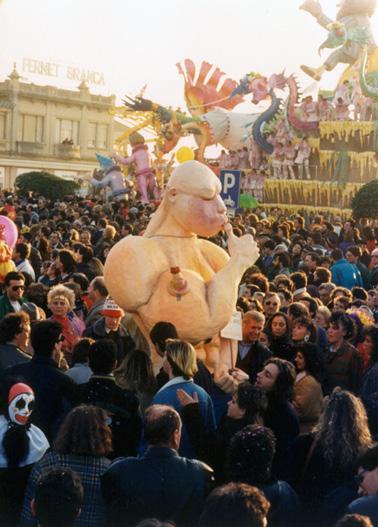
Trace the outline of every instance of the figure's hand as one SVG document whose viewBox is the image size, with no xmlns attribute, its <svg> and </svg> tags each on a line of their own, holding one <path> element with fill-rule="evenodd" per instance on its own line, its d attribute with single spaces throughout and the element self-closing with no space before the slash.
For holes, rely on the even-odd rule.
<svg viewBox="0 0 378 527">
<path fill-rule="evenodd" d="M 228 238 L 228 249 L 231 257 L 236 256 L 242 256 L 246 258 L 250 261 L 250 265 L 253 265 L 259 256 L 259 250 L 257 244 L 251 234 L 244 235 L 239 238 L 235 236 L 233 232 L 232 225 L 227 223 L 224 228 Z"/>
<path fill-rule="evenodd" d="M 318 0 L 305 0 L 303 4 L 300 7 L 300 9 L 307 11 L 315 17 L 319 17 L 322 13 L 322 9 L 320 4 Z"/>
<path fill-rule="evenodd" d="M 199 401 L 197 392 L 194 392 L 192 397 L 182 389 L 178 389 L 176 392 L 176 395 L 182 407 L 184 407 L 191 404 L 198 403 Z"/>
<path fill-rule="evenodd" d="M 220 374 L 214 373 L 214 381 L 217 386 L 224 392 L 229 394 L 233 394 L 235 391 L 237 387 L 237 382 L 228 372 L 224 372 Z"/>
<path fill-rule="evenodd" d="M 249 375 L 245 372 L 239 368 L 233 368 L 229 370 L 229 374 L 239 383 L 247 381 L 249 381 Z"/>
<path fill-rule="evenodd" d="M 110 153 L 109 156 L 112 159 L 116 160 L 118 156 L 117 152 L 114 151 Z"/>
</svg>

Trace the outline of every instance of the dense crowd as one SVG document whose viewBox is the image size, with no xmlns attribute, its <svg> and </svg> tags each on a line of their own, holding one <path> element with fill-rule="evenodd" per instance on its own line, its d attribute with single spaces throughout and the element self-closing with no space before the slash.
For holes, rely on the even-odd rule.
<svg viewBox="0 0 378 527">
<path fill-rule="evenodd" d="M 102 269 L 111 247 L 124 236 L 142 235 L 157 204 L 123 200 L 109 203 L 98 198 L 73 197 L 57 202 L 31 195 L 26 197 L 2 196 L 1 213 L 13 219 L 20 235 L 11 255 L 16 268 L 5 275 L 0 303 L 0 524 L 6 526 L 77 527 L 170 526 L 378 526 L 378 412 L 378 229 L 371 220 L 343 221 L 339 217 L 288 215 L 277 209 L 237 215 L 231 220 L 235 235 L 253 233 L 260 249 L 260 259 L 246 271 L 240 285 L 236 309 L 242 313 L 242 331 L 235 366 L 216 381 L 206 362 L 199 359 L 192 344 L 179 339 L 175 326 L 161 312 L 161 321 L 151 329 L 150 339 L 162 361 L 162 368 L 155 372 L 149 353 L 149 345 L 132 318 L 109 297 Z M 227 250 L 227 238 L 222 232 L 211 241 Z"/>
</svg>

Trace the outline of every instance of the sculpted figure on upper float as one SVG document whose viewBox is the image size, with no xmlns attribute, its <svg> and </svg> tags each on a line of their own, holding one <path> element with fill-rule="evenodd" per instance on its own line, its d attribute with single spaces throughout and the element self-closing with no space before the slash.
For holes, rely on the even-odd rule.
<svg viewBox="0 0 378 527">
<path fill-rule="evenodd" d="M 125 311 L 132 313 L 140 329 L 147 335 L 156 322 L 164 320 L 174 324 L 181 338 L 196 344 L 217 336 L 222 328 L 229 322 L 235 309 L 238 285 L 245 270 L 255 263 L 259 255 L 257 244 L 250 234 L 236 238 L 226 217 L 226 208 L 220 196 L 221 186 L 219 180 L 208 167 L 196 161 L 189 161 L 178 166 L 171 174 L 161 204 L 153 216 L 143 236 L 132 236 L 124 238 L 111 249 L 105 264 L 105 280 L 110 294 Z M 203 238 L 214 236 L 223 229 L 227 232 L 229 254 L 218 246 Z M 228 360 L 228 367 L 234 367 Z"/>
<path fill-rule="evenodd" d="M 318 69 L 303 65 L 301 67 L 304 72 L 316 80 L 319 81 L 325 71 L 331 71 L 340 63 L 353 64 L 361 57 L 363 50 L 367 47 L 371 53 L 376 46 L 372 31 L 370 19 L 373 15 L 376 8 L 376 0 L 343 0 L 338 4 L 339 8 L 335 21 L 327 17 L 323 12 L 320 4 L 318 0 L 307 0 L 302 4 L 301 9 L 307 11 L 315 17 L 320 25 L 329 31 L 328 39 L 321 45 L 320 49 L 327 48 L 337 48 Z"/>
</svg>

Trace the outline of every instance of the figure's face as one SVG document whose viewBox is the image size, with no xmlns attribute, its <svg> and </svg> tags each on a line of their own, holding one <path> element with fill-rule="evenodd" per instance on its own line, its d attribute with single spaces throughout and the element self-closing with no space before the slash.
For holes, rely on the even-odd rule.
<svg viewBox="0 0 378 527">
<path fill-rule="evenodd" d="M 226 211 L 226 207 L 219 194 L 215 194 L 213 198 L 207 199 L 192 195 L 185 192 L 177 191 L 171 208 L 171 212 L 177 222 L 186 230 L 194 233 L 200 236 L 207 237 L 217 234 L 223 227 L 227 221 Z"/>
<path fill-rule="evenodd" d="M 11 421 L 19 425 L 26 425 L 32 412 L 34 405 L 34 395 L 30 393 L 21 393 L 15 396 L 9 403 L 8 410 L 9 417 Z"/>
</svg>

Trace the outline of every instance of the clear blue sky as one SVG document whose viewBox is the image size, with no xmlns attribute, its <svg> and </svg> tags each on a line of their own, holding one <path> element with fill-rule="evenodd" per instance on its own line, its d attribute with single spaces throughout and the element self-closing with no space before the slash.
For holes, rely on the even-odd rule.
<svg viewBox="0 0 378 527">
<path fill-rule="evenodd" d="M 120 98 L 126 93 L 135 94 L 147 83 L 145 96 L 167 105 L 183 105 L 183 81 L 177 72 L 175 63 L 190 57 L 197 63 L 206 60 L 218 66 L 232 78 L 238 79 L 251 70 L 267 74 L 282 71 L 298 73 L 303 89 L 312 81 L 300 72 L 299 65 L 303 63 L 313 66 L 321 65 L 317 50 L 327 34 L 309 14 L 298 9 L 303 0 L 202 0 L 105 0 L 0 0 L 0 80 L 4 79 L 11 69 L 14 60 L 22 70 L 22 59 L 26 57 L 72 65 L 105 73 L 106 86 L 96 90 L 105 94 L 114 93 Z M 19 71 L 30 81 L 42 84 L 56 84 L 71 88 L 77 86 L 75 82 L 36 76 Z M 336 12 L 336 0 L 322 0 L 323 10 L 332 18 Z M 340 70 L 335 74 L 326 74 L 321 86 L 328 88 L 334 87 Z M 373 22 L 378 37 L 378 18 L 376 13 Z"/>
</svg>

